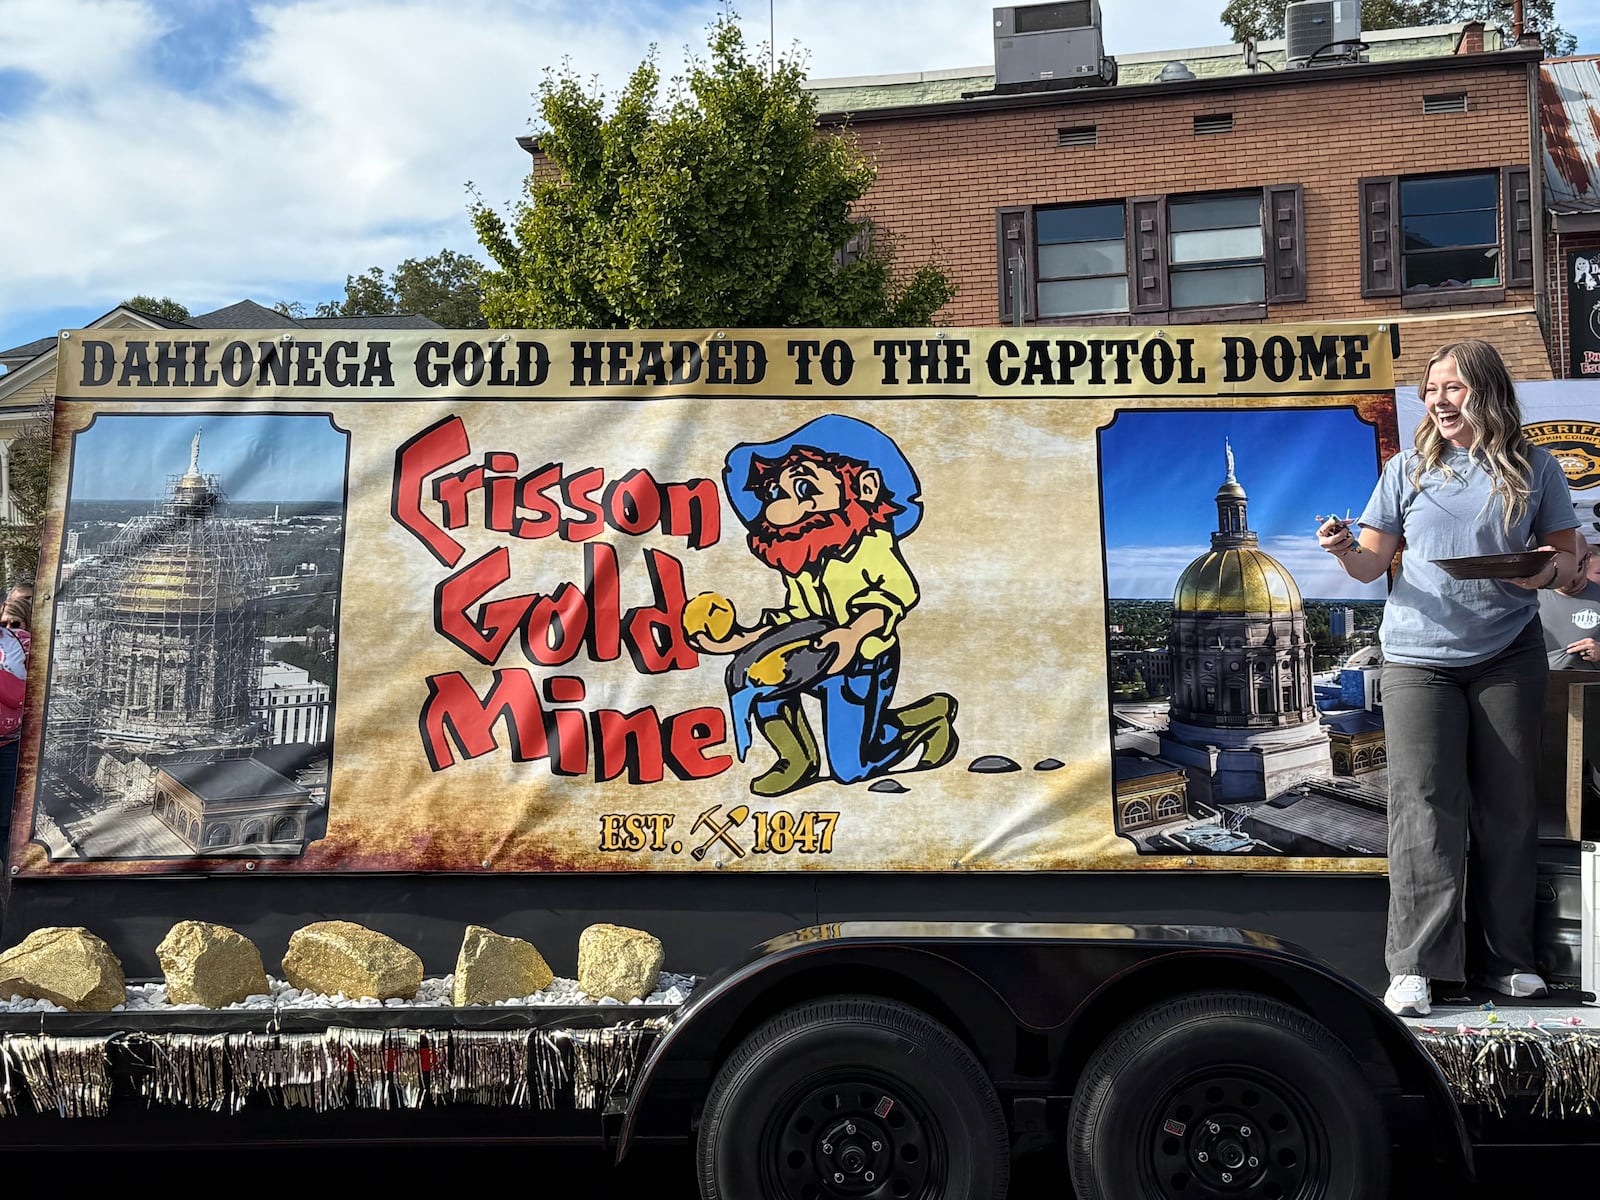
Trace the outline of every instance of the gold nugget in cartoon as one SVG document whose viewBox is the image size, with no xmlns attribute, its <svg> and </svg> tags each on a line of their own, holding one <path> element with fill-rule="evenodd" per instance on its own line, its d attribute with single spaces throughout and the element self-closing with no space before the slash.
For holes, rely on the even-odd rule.
<svg viewBox="0 0 1600 1200">
<path fill-rule="evenodd" d="M 808 695 L 820 701 L 828 773 L 839 783 L 856 783 L 913 761 L 919 769 L 939 767 L 957 752 L 956 699 L 938 692 L 901 709 L 890 708 L 900 668 L 899 625 L 919 600 L 916 581 L 901 555 L 900 544 L 920 522 L 919 481 L 892 439 L 864 421 L 828 414 L 766 445 L 739 444 L 728 454 L 722 481 L 730 503 L 747 529 L 749 547 L 758 558 L 782 574 L 786 601 L 747 629 L 737 625 L 733 604 L 715 593 L 701 593 L 686 606 L 683 625 L 697 649 L 735 656 L 726 673 L 737 753 L 743 761 L 750 744 L 752 723 L 778 755 L 775 765 L 751 782 L 751 792 L 764 797 L 781 796 L 822 778 L 823 758 L 801 702 Z"/>
</svg>

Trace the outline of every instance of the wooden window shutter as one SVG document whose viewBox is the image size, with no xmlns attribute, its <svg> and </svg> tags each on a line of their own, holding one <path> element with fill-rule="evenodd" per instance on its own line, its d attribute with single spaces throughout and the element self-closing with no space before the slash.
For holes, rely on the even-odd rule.
<svg viewBox="0 0 1600 1200">
<path fill-rule="evenodd" d="M 1264 231 L 1268 275 L 1266 297 L 1269 303 L 1300 302 L 1306 300 L 1306 264 L 1303 227 L 1303 188 L 1300 184 L 1268 185 L 1263 194 Z"/>
<path fill-rule="evenodd" d="M 1502 280 L 1509 287 L 1531 287 L 1534 280 L 1533 239 L 1530 170 L 1525 167 L 1509 167 L 1502 170 L 1503 210 L 1504 231 L 1502 252 L 1504 256 Z"/>
<path fill-rule="evenodd" d="M 1398 205 L 1398 176 L 1365 177 L 1359 181 L 1362 297 L 1398 296 L 1401 292 L 1400 254 L 1401 250 Z"/>
<path fill-rule="evenodd" d="M 1012 281 L 1010 272 L 1014 260 L 1021 259 L 1020 291 L 1022 302 L 1022 318 L 1025 323 L 1034 316 L 1034 229 L 1031 207 L 1003 207 L 997 210 L 997 272 L 999 317 L 1002 323 L 1013 323 L 1011 299 Z"/>
<path fill-rule="evenodd" d="M 1167 219 L 1165 196 L 1130 198 L 1127 202 L 1127 219 L 1129 254 L 1131 267 L 1130 296 L 1130 311 L 1135 313 L 1163 311 L 1169 308 Z"/>
</svg>

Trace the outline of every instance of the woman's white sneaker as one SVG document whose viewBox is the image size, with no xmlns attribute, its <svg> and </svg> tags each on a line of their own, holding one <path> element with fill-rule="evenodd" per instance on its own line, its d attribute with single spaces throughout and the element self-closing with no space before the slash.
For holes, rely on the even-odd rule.
<svg viewBox="0 0 1600 1200">
<path fill-rule="evenodd" d="M 1401 1016 L 1427 1016 L 1431 1010 L 1431 987 L 1428 979 L 1418 975 L 1394 975 L 1384 997 L 1385 1006 L 1392 1012 Z"/>
<path fill-rule="evenodd" d="M 1544 979 L 1538 974 L 1531 972 L 1519 972 L 1508 975 L 1484 977 L 1482 982 L 1500 994 L 1512 997 L 1543 997 L 1548 995 L 1548 988 Z"/>
</svg>

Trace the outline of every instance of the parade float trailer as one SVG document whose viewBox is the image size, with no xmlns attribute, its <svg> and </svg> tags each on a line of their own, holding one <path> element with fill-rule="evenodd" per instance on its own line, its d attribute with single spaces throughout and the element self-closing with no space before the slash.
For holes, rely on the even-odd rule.
<svg viewBox="0 0 1600 1200">
<path fill-rule="evenodd" d="M 1313 544 L 1317 514 L 1358 508 L 1398 447 L 1389 325 L 1151 329 L 593 332 L 63 332 L 46 528 L 0 967 L 0 1132 L 7 1146 L 469 1138 L 694 1140 L 706 1197 L 1002 1196 L 1013 1154 L 1064 1141 L 1080 1196 L 1381 1196 L 1396 1154 L 1463 1176 L 1483 1143 L 1600 1139 L 1600 1042 L 1594 1030 L 1593 828 L 1582 824 L 1584 681 L 1564 679 L 1542 882 L 1539 947 L 1561 1008 L 1441 994 L 1433 1017 L 1405 1024 L 1381 1006 L 1386 758 L 1373 638 L 1384 585 L 1353 586 Z M 1547 432 L 1579 497 L 1600 481 L 1600 431 L 1574 420 Z"/>
</svg>

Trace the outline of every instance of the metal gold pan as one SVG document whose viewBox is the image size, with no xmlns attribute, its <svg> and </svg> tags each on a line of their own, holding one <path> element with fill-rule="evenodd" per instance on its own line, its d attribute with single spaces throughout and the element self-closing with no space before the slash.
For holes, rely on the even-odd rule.
<svg viewBox="0 0 1600 1200">
<path fill-rule="evenodd" d="M 753 683 L 771 686 L 768 697 L 780 697 L 804 690 L 825 675 L 832 661 L 833 653 L 815 649 L 810 642 L 835 627 L 821 618 L 809 618 L 782 625 L 770 630 L 735 655 L 726 672 L 725 683 L 730 695 Z M 762 661 L 778 655 L 783 675 L 775 681 L 768 677 L 768 671 L 780 664 Z"/>
<path fill-rule="evenodd" d="M 1430 560 L 1454 578 L 1463 580 L 1527 578 L 1545 570 L 1554 559 L 1555 551 L 1542 550 L 1435 560 Z"/>
</svg>

